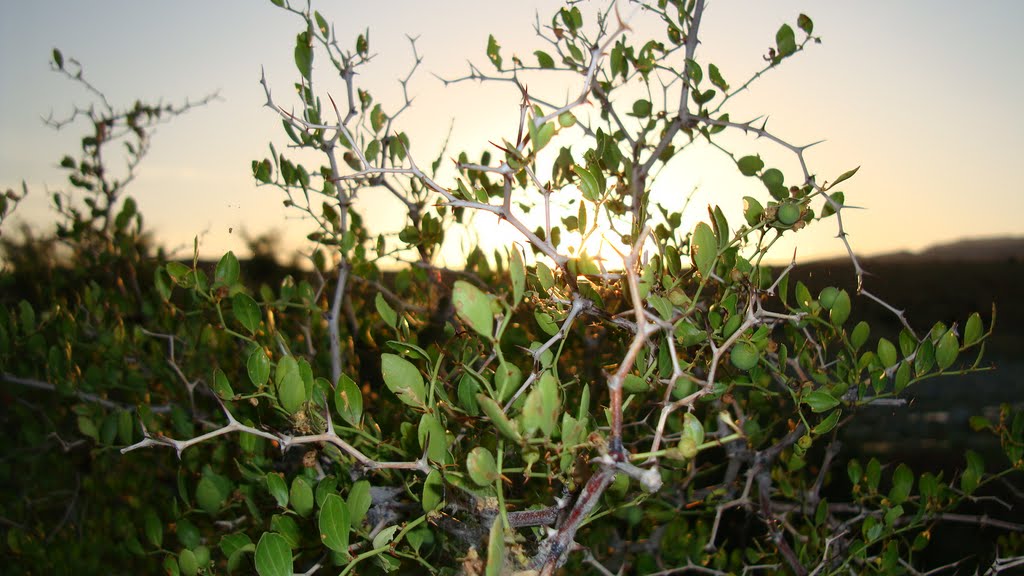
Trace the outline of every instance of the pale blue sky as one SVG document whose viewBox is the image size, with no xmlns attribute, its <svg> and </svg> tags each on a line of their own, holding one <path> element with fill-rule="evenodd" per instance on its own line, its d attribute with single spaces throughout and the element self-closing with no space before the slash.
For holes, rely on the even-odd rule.
<svg viewBox="0 0 1024 576">
<path fill-rule="evenodd" d="M 1024 118 L 1019 110 L 1024 81 L 1018 71 L 1023 54 L 1024 2 L 1009 0 L 972 3 L 933 0 L 797 1 L 716 0 L 708 3 L 699 55 L 716 62 L 733 85 L 757 68 L 779 25 L 806 11 L 824 41 L 770 75 L 734 103 L 733 119 L 771 114 L 770 127 L 795 142 L 828 141 L 808 153 L 813 168 L 825 179 L 861 164 L 861 172 L 845 188 L 848 202 L 869 209 L 850 214 L 849 230 L 855 247 L 864 254 L 913 249 L 956 238 L 1023 234 L 1024 188 L 1019 174 L 1024 146 Z M 162 126 L 131 190 L 153 230 L 167 246 L 191 246 L 192 237 L 200 234 L 204 254 L 215 255 L 230 248 L 242 253 L 241 228 L 256 234 L 275 228 L 297 243 L 311 227 L 283 210 L 276 191 L 253 185 L 249 160 L 265 157 L 269 140 L 284 146 L 278 118 L 264 107 L 259 81 L 261 65 L 282 100 L 295 78 L 291 53 L 298 22 L 266 1 L 245 0 L 140 2 L 136 0 L 37 0 L 0 3 L 0 187 L 16 187 L 25 178 L 33 192 L 17 214 L 30 222 L 49 223 L 48 193 L 65 184 L 56 165 L 62 155 L 75 150 L 76 131 L 54 132 L 39 120 L 52 111 L 59 116 L 87 98 L 81 90 L 49 71 L 48 62 L 53 46 L 84 63 L 88 77 L 116 104 L 128 104 L 138 98 L 174 102 L 220 90 L 221 100 Z M 424 65 L 409 87 L 418 100 L 404 122 L 418 157 L 433 158 L 454 117 L 454 148 L 480 149 L 488 140 L 512 135 L 517 116 L 517 95 L 507 87 L 463 84 L 445 89 L 430 73 L 451 77 L 464 72 L 466 58 L 482 65 L 488 33 L 494 33 L 506 51 L 527 55 L 540 46 L 531 38 L 534 7 L 546 21 L 558 2 L 388 1 L 324 1 L 315 4 L 349 38 L 369 27 L 376 61 L 360 78 L 385 103 L 398 104 L 395 79 L 406 74 L 411 57 L 404 34 L 417 35 Z M 665 203 L 699 185 L 693 204 L 698 218 L 708 202 L 720 203 L 736 218 L 748 181 L 719 177 L 720 158 L 663 175 L 655 191 Z M 831 223 L 802 236 L 802 258 L 840 254 Z M 371 224 L 383 229 L 391 204 L 363 197 Z M 737 150 L 780 159 L 756 143 L 736 139 Z"/>
</svg>

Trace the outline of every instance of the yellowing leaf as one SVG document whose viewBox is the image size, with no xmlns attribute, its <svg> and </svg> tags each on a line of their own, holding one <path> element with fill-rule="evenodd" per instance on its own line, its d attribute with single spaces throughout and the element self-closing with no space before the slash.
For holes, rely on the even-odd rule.
<svg viewBox="0 0 1024 576">
<path fill-rule="evenodd" d="M 476 286 L 461 280 L 457 280 L 454 285 L 452 297 L 455 309 L 460 319 L 475 331 L 488 339 L 492 338 L 493 320 L 490 297 Z"/>
</svg>

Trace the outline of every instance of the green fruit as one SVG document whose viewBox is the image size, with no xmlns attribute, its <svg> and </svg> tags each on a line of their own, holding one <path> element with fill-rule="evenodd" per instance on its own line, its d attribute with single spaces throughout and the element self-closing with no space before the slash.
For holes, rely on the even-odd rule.
<svg viewBox="0 0 1024 576">
<path fill-rule="evenodd" d="M 759 357 L 759 353 L 756 347 L 751 342 L 741 341 L 735 344 L 732 349 L 730 355 L 731 362 L 738 370 L 747 371 L 754 367 L 758 363 Z"/>
<path fill-rule="evenodd" d="M 788 202 L 779 206 L 777 213 L 777 218 L 781 224 L 789 226 L 797 222 L 800 218 L 800 207 L 794 203 Z"/>
</svg>

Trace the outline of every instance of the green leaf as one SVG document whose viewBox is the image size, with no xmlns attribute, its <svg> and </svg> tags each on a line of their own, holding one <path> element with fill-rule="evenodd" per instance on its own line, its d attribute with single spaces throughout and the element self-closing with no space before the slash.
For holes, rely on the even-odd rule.
<svg viewBox="0 0 1024 576">
<path fill-rule="evenodd" d="M 813 23 L 812 19 L 805 14 L 801 13 L 798 17 L 797 22 L 799 28 L 809 35 L 813 33 Z"/>
<path fill-rule="evenodd" d="M 723 212 L 720 207 L 716 205 L 713 210 L 709 209 L 714 233 L 718 240 L 718 246 L 719 250 L 724 250 L 728 244 L 729 238 L 729 231 L 728 222 Z"/>
<path fill-rule="evenodd" d="M 880 338 L 877 347 L 877 355 L 884 368 L 889 368 L 895 365 L 897 361 L 897 353 L 895 345 L 885 338 Z"/>
<path fill-rule="evenodd" d="M 487 448 L 478 446 L 471 451 L 468 456 L 466 462 L 467 471 L 472 481 L 478 485 L 483 486 L 490 485 L 499 477 L 495 459 Z"/>
<path fill-rule="evenodd" d="M 319 513 L 318 523 L 321 540 L 329 549 L 346 554 L 349 546 L 350 518 L 349 511 L 346 504 L 338 494 L 329 494 L 325 499 Z"/>
<path fill-rule="evenodd" d="M 281 474 L 272 472 L 268 472 L 265 477 L 266 484 L 269 492 L 276 501 L 277 505 L 282 508 L 287 507 L 289 498 L 288 493 L 288 488 Z"/>
<path fill-rule="evenodd" d="M 194 552 L 189 549 L 183 549 L 178 556 L 178 565 L 180 569 L 180 573 L 184 576 L 195 576 L 198 572 L 199 566 Z"/>
<path fill-rule="evenodd" d="M 899 344 L 900 350 L 903 356 L 907 356 L 914 354 L 918 346 L 919 342 L 907 329 L 902 329 L 899 335 Z"/>
<path fill-rule="evenodd" d="M 244 293 L 240 292 L 234 295 L 232 299 L 232 311 L 236 319 L 251 333 L 255 334 L 260 325 L 260 310 L 258 305 L 251 297 Z"/>
<path fill-rule="evenodd" d="M 859 169 L 859 165 L 858 167 L 847 171 L 842 174 L 833 182 L 825 189 L 830 189 L 845 181 L 849 179 L 855 175 Z"/>
<path fill-rule="evenodd" d="M 802 401 L 809 406 L 813 412 L 818 413 L 824 412 L 832 409 L 839 405 L 840 401 L 827 392 L 822 390 L 816 390 L 804 396 Z"/>
<path fill-rule="evenodd" d="M 246 365 L 248 375 L 252 383 L 257 386 L 263 385 L 269 380 L 270 372 L 270 361 L 263 349 L 259 347 L 254 347 L 248 357 Z"/>
<path fill-rule="evenodd" d="M 254 177 L 260 182 L 266 184 L 271 182 L 272 176 L 272 167 L 269 159 L 265 159 L 259 162 L 252 160 L 252 169 Z"/>
<path fill-rule="evenodd" d="M 187 548 L 193 549 L 199 546 L 201 541 L 201 536 L 198 528 L 191 521 L 186 518 L 179 518 L 176 524 L 176 536 L 180 543 Z"/>
<path fill-rule="evenodd" d="M 850 337 L 851 344 L 855 350 L 860 348 L 867 340 L 870 334 L 870 325 L 861 320 L 854 328 Z"/>
<path fill-rule="evenodd" d="M 302 534 L 298 523 L 292 515 L 277 514 L 271 517 L 270 530 L 281 535 L 292 549 L 300 547 L 302 543 Z"/>
<path fill-rule="evenodd" d="M 221 484 L 209 475 L 204 475 L 200 480 L 197 486 L 195 497 L 200 508 L 212 515 L 219 511 L 228 495 L 222 491 Z"/>
<path fill-rule="evenodd" d="M 823 288 L 819 294 L 818 300 L 820 305 L 829 311 L 835 303 L 839 295 L 839 290 L 831 286 Z"/>
<path fill-rule="evenodd" d="M 820 435 L 830 432 L 837 424 L 842 412 L 841 410 L 836 410 L 814 427 L 813 434 Z"/>
<path fill-rule="evenodd" d="M 561 410 L 560 400 L 558 394 L 558 383 L 551 371 L 545 371 L 538 382 L 527 396 L 522 413 L 523 430 L 529 437 L 539 430 L 545 439 L 550 437 L 557 423 L 557 418 Z"/>
<path fill-rule="evenodd" d="M 906 361 L 901 363 L 895 374 L 894 389 L 897 394 L 903 391 L 910 382 L 910 363 Z"/>
<path fill-rule="evenodd" d="M 397 324 L 398 316 L 396 312 L 387 302 L 383 296 L 382 293 L 378 292 L 375 298 L 375 306 L 378 313 L 387 325 L 392 328 L 395 328 Z"/>
<path fill-rule="evenodd" d="M 461 320 L 481 335 L 489 339 L 493 339 L 493 316 L 490 297 L 474 285 L 458 279 L 454 284 L 452 296 L 455 310 Z"/>
<path fill-rule="evenodd" d="M 892 526 L 895 521 L 904 514 L 904 510 L 903 506 L 898 504 L 887 510 L 883 518 L 883 519 L 886 526 Z M 888 548 L 894 550 L 894 548 Z"/>
<path fill-rule="evenodd" d="M 393 540 L 396 532 L 400 530 L 402 526 L 400 525 L 394 525 L 383 529 L 376 534 L 373 539 L 372 544 L 372 549 L 379 549 L 387 547 Z"/>
<path fill-rule="evenodd" d="M 940 370 L 944 371 L 954 364 L 959 352 L 959 344 L 956 335 L 953 330 L 949 330 L 940 338 L 935 350 L 935 358 Z"/>
<path fill-rule="evenodd" d="M 62 53 L 59 49 L 55 48 L 52 51 L 52 55 L 53 61 L 57 68 L 62 70 L 64 67 L 64 59 Z"/>
<path fill-rule="evenodd" d="M 442 505 L 444 501 L 444 482 L 440 471 L 436 469 L 432 469 L 428 474 L 424 481 L 421 502 L 424 512 L 428 513 L 432 512 Z"/>
<path fill-rule="evenodd" d="M 299 364 L 293 356 L 285 356 L 278 363 L 275 373 L 275 383 L 277 387 L 277 397 L 282 408 L 290 414 L 294 414 L 306 399 L 305 386 L 299 368 Z"/>
<path fill-rule="evenodd" d="M 335 387 L 334 396 L 335 407 L 338 413 L 345 421 L 354 426 L 360 426 L 362 418 L 363 406 L 363 401 L 361 392 L 358 386 L 351 378 L 342 373 Z"/>
<path fill-rule="evenodd" d="M 746 156 L 741 158 L 740 158 L 737 164 L 740 171 L 744 176 L 753 176 L 764 167 L 764 163 L 759 156 Z"/>
<path fill-rule="evenodd" d="M 506 401 L 519 388 L 523 381 L 521 369 L 514 364 L 504 362 L 499 364 L 495 370 L 494 381 L 496 392 L 500 401 Z"/>
<path fill-rule="evenodd" d="M 743 199 L 743 215 L 749 226 L 756 226 L 761 220 L 764 210 L 762 204 L 755 198 L 746 195 Z"/>
<path fill-rule="evenodd" d="M 323 506 L 324 501 L 328 495 L 337 493 L 338 479 L 334 476 L 327 475 L 320 479 L 316 484 L 314 495 L 315 502 L 317 506 Z"/>
<path fill-rule="evenodd" d="M 215 274 L 215 282 L 227 286 L 232 286 L 238 282 L 240 272 L 239 263 L 233 252 L 229 251 L 223 255 L 216 267 Z"/>
<path fill-rule="evenodd" d="M 651 102 L 645 99 L 639 99 L 634 102 L 632 106 L 632 115 L 641 118 L 647 117 L 651 114 L 652 108 Z"/>
<path fill-rule="evenodd" d="M 935 347 L 929 339 L 924 339 L 918 348 L 914 364 L 915 375 L 920 376 L 926 373 L 931 369 L 935 362 Z"/>
<path fill-rule="evenodd" d="M 158 267 L 154 272 L 154 286 L 160 296 L 165 302 L 169 300 L 171 296 L 173 287 L 171 286 L 169 274 L 166 271 L 165 267 Z"/>
<path fill-rule="evenodd" d="M 762 173 L 761 178 L 762 182 L 775 199 L 781 200 L 788 196 L 788 190 L 784 184 L 784 174 L 779 170 L 775 168 L 769 168 Z"/>
<path fill-rule="evenodd" d="M 579 185 L 580 190 L 584 198 L 592 202 L 597 202 L 601 197 L 603 192 L 600 188 L 599 180 L 589 170 L 574 163 L 571 170 L 580 178 Z"/>
<path fill-rule="evenodd" d="M 535 151 L 540 151 L 549 143 L 555 132 L 555 125 L 551 122 L 547 122 L 539 126 L 536 125 L 534 119 L 530 119 L 529 124 L 530 133 L 533 145 Z"/>
<path fill-rule="evenodd" d="M 703 277 L 707 277 L 712 270 L 715 261 L 717 257 L 718 244 L 711 226 L 704 222 L 699 222 L 695 228 L 690 243 L 691 259 L 694 265 Z"/>
<path fill-rule="evenodd" d="M 438 418 L 432 414 L 428 413 L 421 414 L 417 435 L 421 449 L 425 447 L 427 456 L 431 461 L 445 464 L 450 463 L 452 459 L 448 451 L 448 439 L 446 431 Z"/>
<path fill-rule="evenodd" d="M 848 462 L 847 469 L 848 478 L 853 486 L 859 484 L 863 476 L 863 471 L 858 460 L 852 459 Z"/>
<path fill-rule="evenodd" d="M 718 67 L 714 64 L 708 64 L 708 70 L 710 79 L 713 84 L 725 92 L 729 91 L 729 85 L 722 76 Z"/>
<path fill-rule="evenodd" d="M 967 468 L 963 471 L 960 484 L 963 491 L 970 494 L 977 488 L 984 474 L 984 462 L 981 456 L 972 450 L 968 450 L 965 455 L 967 460 Z"/>
<path fill-rule="evenodd" d="M 539 50 L 534 52 L 535 56 L 537 57 L 539 66 L 544 69 L 550 69 L 555 67 L 555 63 L 552 57 L 545 52 Z"/>
<path fill-rule="evenodd" d="M 216 368 L 214 373 L 213 386 L 214 392 L 223 400 L 229 400 L 233 398 L 234 394 L 226 375 L 220 368 Z"/>
<path fill-rule="evenodd" d="M 296 44 L 294 51 L 294 59 L 296 66 L 300 73 L 308 82 L 311 78 L 313 55 L 313 51 L 311 43 L 307 33 L 305 32 L 297 35 Z"/>
<path fill-rule="evenodd" d="M 259 576 L 293 576 L 293 569 L 292 550 L 283 536 L 273 532 L 265 532 L 261 537 L 256 547 L 255 558 L 255 566 Z"/>
<path fill-rule="evenodd" d="M 329 37 L 329 26 L 327 22 L 323 16 L 318 11 L 314 11 L 314 16 L 318 29 L 321 34 L 325 39 Z"/>
<path fill-rule="evenodd" d="M 526 271 L 525 264 L 522 255 L 517 247 L 513 247 L 510 262 L 510 274 L 512 282 L 513 296 L 512 307 L 516 306 L 521 301 L 525 291 Z"/>
<path fill-rule="evenodd" d="M 359 526 L 365 517 L 372 503 L 371 490 L 370 483 L 366 480 L 359 480 L 353 484 L 349 492 L 346 502 L 346 506 L 350 519 L 351 525 Z"/>
<path fill-rule="evenodd" d="M 489 397 L 483 394 L 477 394 L 476 398 L 480 407 L 502 434 L 517 443 L 522 443 L 522 438 L 515 426 L 502 411 L 500 406 L 493 400 Z"/>
<path fill-rule="evenodd" d="M 903 503 L 909 496 L 913 486 L 914 476 L 910 468 L 905 464 L 901 463 L 896 469 L 893 476 L 893 485 L 889 493 L 889 499 L 892 503 L 897 505 Z"/>
<path fill-rule="evenodd" d="M 505 548 L 501 517 L 499 514 L 494 520 L 490 529 L 487 551 L 487 563 L 485 572 L 485 576 L 501 576 L 504 572 Z"/>
<path fill-rule="evenodd" d="M 178 285 L 185 286 L 188 281 L 187 279 L 192 271 L 190 267 L 178 262 L 168 262 L 165 266 L 166 271 L 173 281 Z"/>
<path fill-rule="evenodd" d="M 399 400 L 407 405 L 419 408 L 425 407 L 425 400 L 426 392 L 423 378 L 418 369 L 412 363 L 397 355 L 385 353 L 381 357 L 381 368 L 384 381 L 388 388 L 397 395 Z"/>
<path fill-rule="evenodd" d="M 851 308 L 851 303 L 849 293 L 845 290 L 841 290 L 837 296 L 830 310 L 830 319 L 833 325 L 838 327 L 845 323 L 850 314 Z"/>
<path fill-rule="evenodd" d="M 881 466 L 877 458 L 872 457 L 868 463 L 866 471 L 866 478 L 869 489 L 874 493 L 877 489 L 881 476 Z"/>
<path fill-rule="evenodd" d="M 500 54 L 500 47 L 493 35 L 490 35 L 488 41 L 486 52 L 489 59 L 498 71 L 502 71 L 502 58 Z"/>
<path fill-rule="evenodd" d="M 837 191 L 829 195 L 823 204 L 821 214 L 821 218 L 825 218 L 834 214 L 845 205 L 845 197 L 843 192 Z"/>
<path fill-rule="evenodd" d="M 783 24 L 776 33 L 776 45 L 779 58 L 783 58 L 792 54 L 796 51 L 795 33 L 791 27 L 787 24 Z"/>
<path fill-rule="evenodd" d="M 314 496 L 312 488 L 308 481 L 302 476 L 297 476 L 293 479 L 289 495 L 291 507 L 301 516 L 305 517 L 309 515 L 313 509 L 314 505 Z"/>
<path fill-rule="evenodd" d="M 371 128 L 374 133 L 378 133 L 384 127 L 387 120 L 387 116 L 384 112 L 382 106 L 378 102 L 370 112 Z M 372 153 L 367 152 L 366 156 L 369 158 L 377 156 L 379 150 Z"/>
<path fill-rule="evenodd" d="M 965 327 L 964 338 L 964 346 L 969 347 L 980 341 L 983 336 L 983 325 L 979 314 L 976 312 L 969 317 Z"/>
<path fill-rule="evenodd" d="M 152 509 L 147 509 L 144 515 L 144 530 L 147 540 L 156 548 L 162 548 L 164 529 L 163 524 L 157 512 Z"/>
<path fill-rule="evenodd" d="M 543 262 L 536 262 L 536 270 L 537 278 L 541 286 L 544 291 L 550 291 L 554 285 L 554 276 L 551 270 Z"/>
</svg>

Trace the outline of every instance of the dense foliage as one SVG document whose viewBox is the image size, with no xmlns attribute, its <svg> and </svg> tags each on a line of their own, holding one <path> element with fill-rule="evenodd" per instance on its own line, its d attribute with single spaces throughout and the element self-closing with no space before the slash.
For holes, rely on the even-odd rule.
<svg viewBox="0 0 1024 576">
<path fill-rule="evenodd" d="M 301 26 L 294 48 L 296 101 L 279 102 L 264 81 L 267 105 L 288 138 L 251 167 L 263 187 L 277 189 L 310 226 L 309 266 L 280 278 L 267 278 L 229 252 L 215 263 L 170 261 L 148 241 L 135 201 L 124 193 L 155 125 L 195 105 L 115 107 L 85 80 L 78 63 L 54 51 L 53 69 L 92 89 L 99 104 L 74 111 L 68 123 L 88 125 L 79 156 L 62 159 L 73 191 L 52 198 L 59 217 L 55 238 L 2 239 L 6 258 L 0 328 L 5 446 L 0 509 L 9 564 L 25 573 L 151 573 L 160 565 L 167 574 L 551 573 L 916 573 L 935 527 L 947 521 L 975 524 L 999 535 L 999 557 L 972 558 L 972 565 L 996 571 L 1019 563 L 1021 525 L 1001 506 L 991 516 L 964 512 L 1024 467 L 1024 416 L 1005 407 L 997 419 L 976 418 L 976 429 L 999 437 L 1006 459 L 990 463 L 968 451 L 958 475 L 917 474 L 904 464 L 847 458 L 837 438 L 861 407 L 886 402 L 898 407 L 915 384 L 935 376 L 979 370 L 994 316 L 973 315 L 921 330 L 870 291 L 843 227 L 844 185 L 857 171 L 818 177 L 805 161 L 805 147 L 728 114 L 729 99 L 818 41 L 808 15 L 778 28 L 761 70 L 737 84 L 698 51 L 704 0 L 643 3 L 627 23 L 616 4 L 591 14 L 573 2 L 536 27 L 543 49 L 522 57 L 506 54 L 492 35 L 485 50 L 492 70 L 473 66 L 465 79 L 507 83 L 520 91 L 519 130 L 445 166 L 446 154 L 422 166 L 400 121 L 411 100 L 388 110 L 359 81 L 358 70 L 374 60 L 367 32 L 348 49 L 319 12 L 289 0 L 271 0 Z M 655 177 L 697 143 L 709 143 L 734 160 L 738 172 L 763 184 L 761 197 L 745 197 L 739 222 L 714 205 L 693 229 L 681 229 L 686 202 L 656 204 L 649 196 Z M 858 291 L 807 288 L 764 260 L 779 237 L 831 222 L 848 251 Z M 522 233 L 522 242 L 490 256 L 475 248 L 458 271 L 434 264 L 450 230 L 494 214 Z M 393 195 L 405 209 L 401 233 L 373 235 L 352 203 L 369 193 Z M 904 327 L 894 342 L 849 319 L 854 303 L 888 309 Z M 797 172 L 768 167 L 755 146 L 775 146 L 792 153 Z M 538 89 L 546 73 L 572 79 L 575 92 L 564 102 Z M 614 263 L 579 248 L 596 235 L 623 256 Z M 719 140 L 729 133 L 750 135 L 751 154 L 730 152 Z M 340 76 L 343 94 L 320 93 L 321 74 Z M 128 155 L 127 173 L 115 176 L 109 158 L 123 148 Z M 642 18 L 659 23 L 660 38 L 634 34 Z M 24 195 L 3 196 L 3 215 Z M 421 63 L 413 42 L 413 64 L 403 90 Z M 527 224 L 530 210 L 543 216 L 540 226 Z"/>
</svg>

